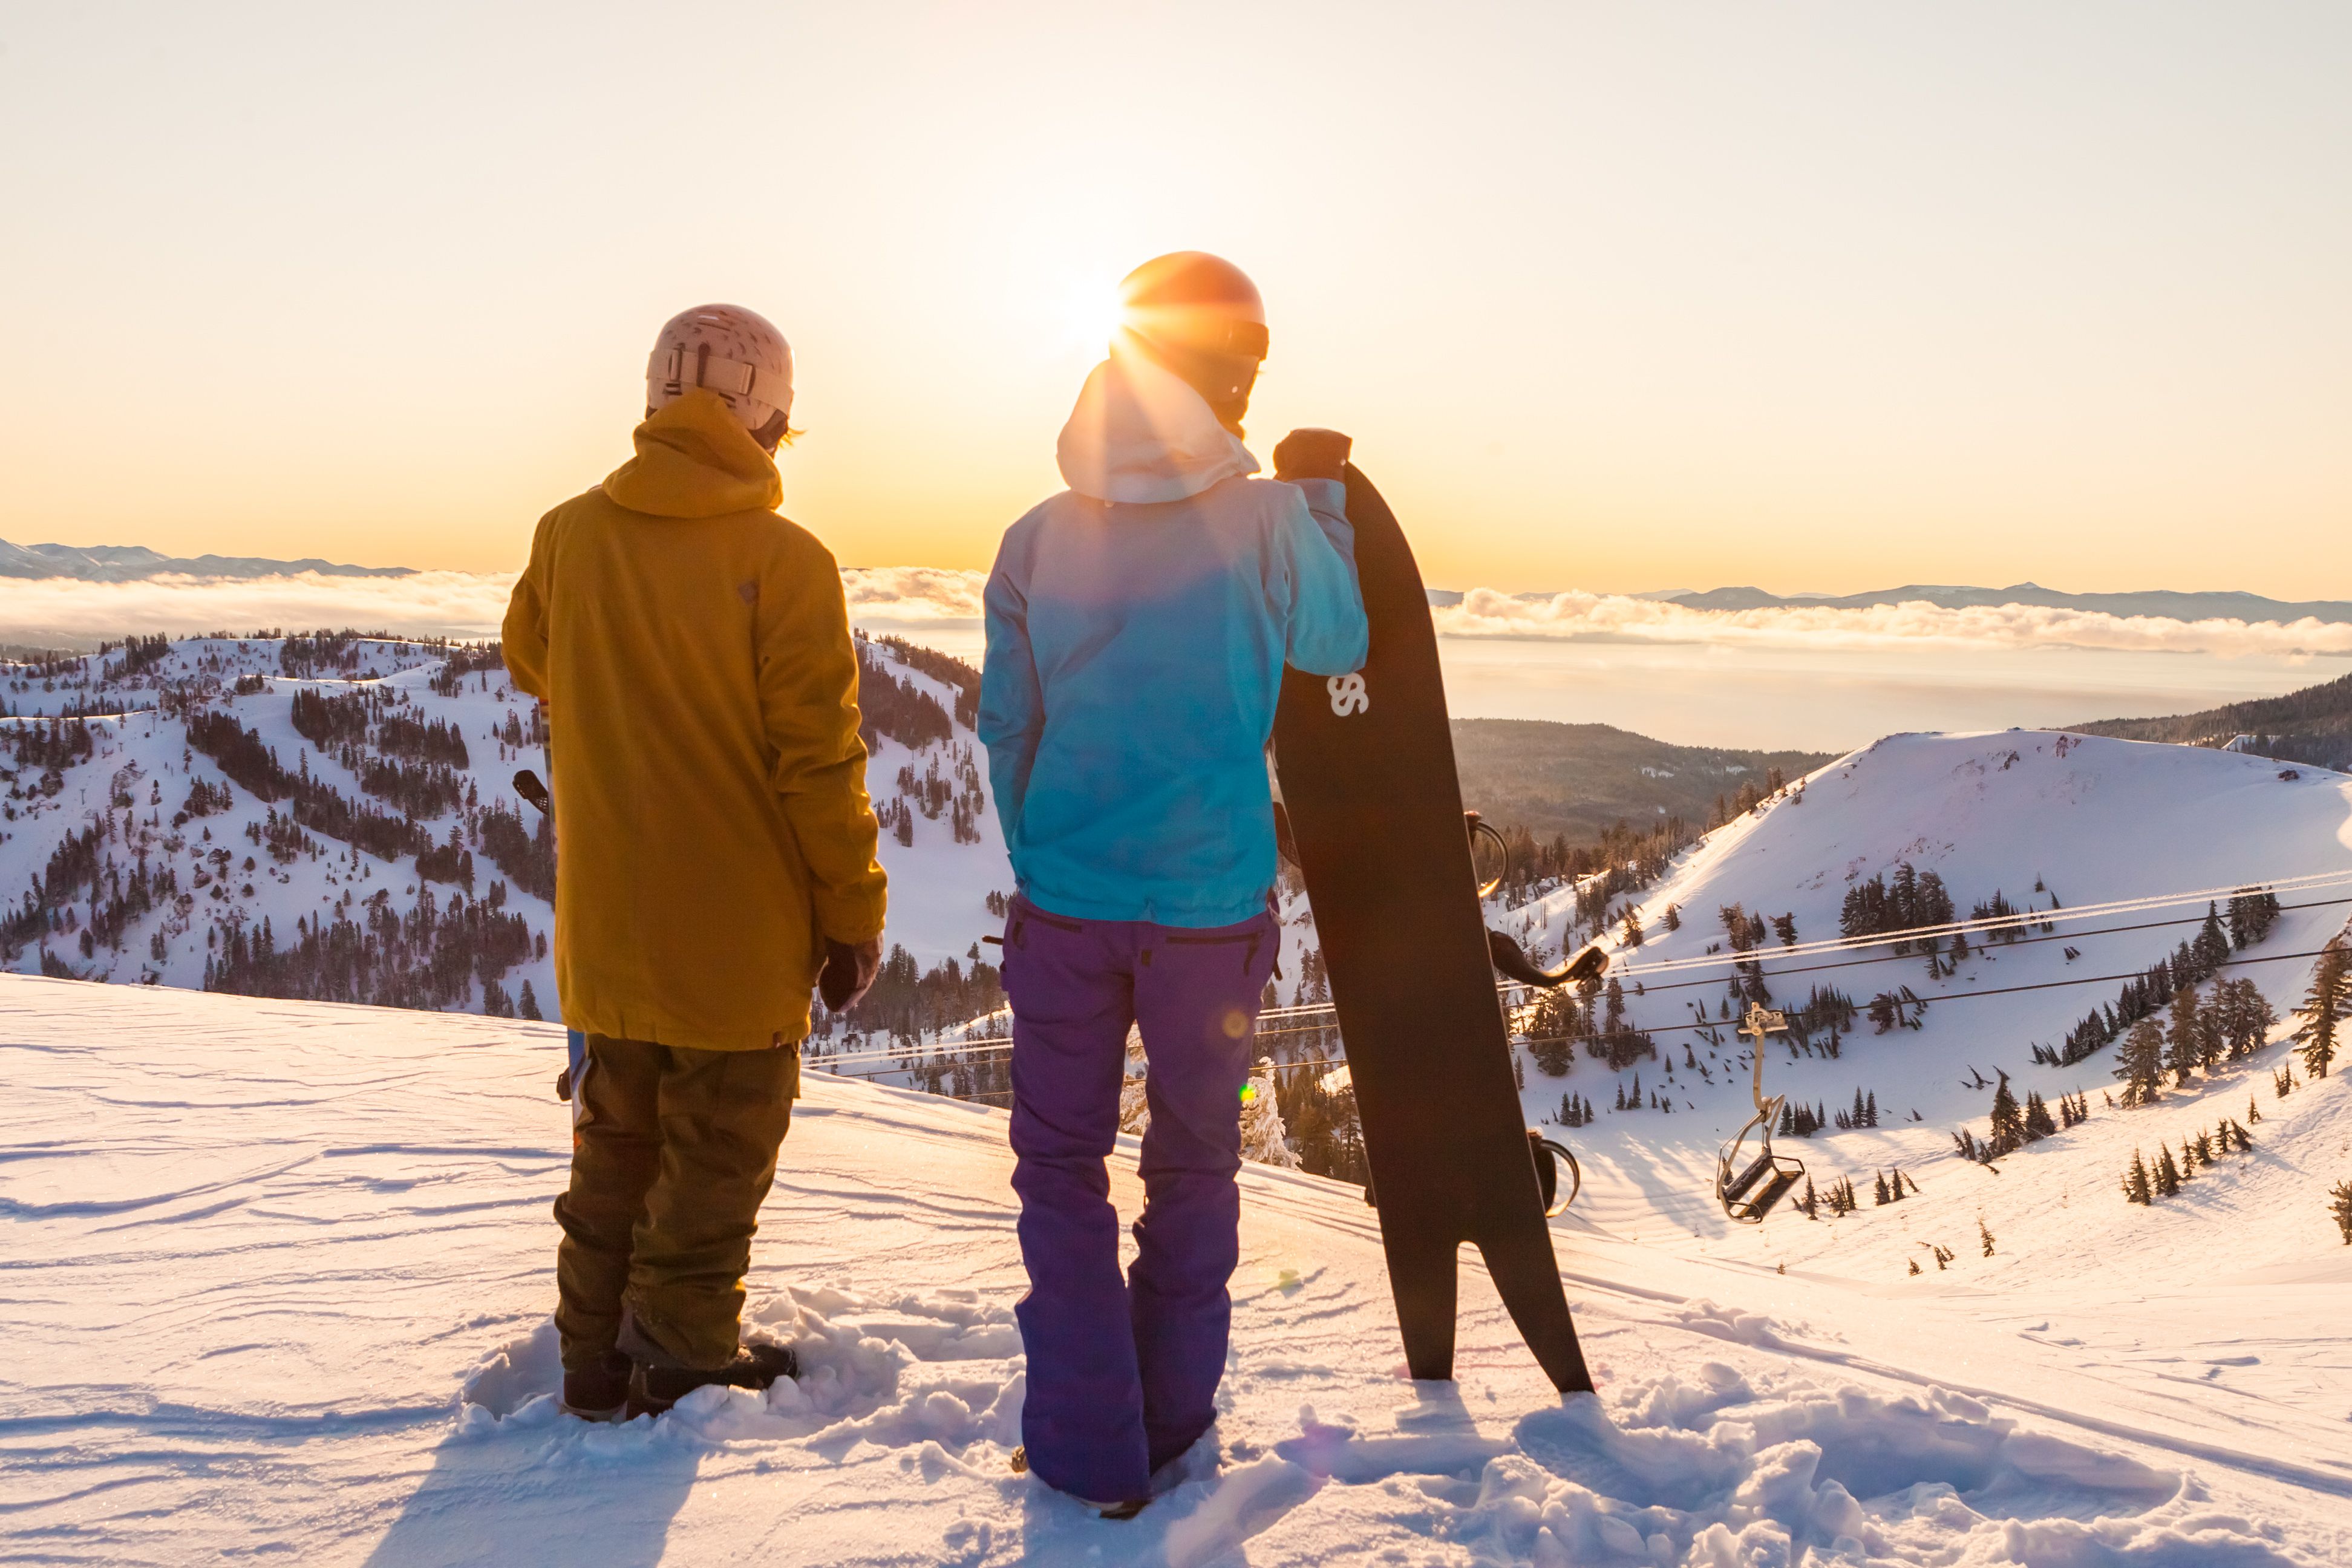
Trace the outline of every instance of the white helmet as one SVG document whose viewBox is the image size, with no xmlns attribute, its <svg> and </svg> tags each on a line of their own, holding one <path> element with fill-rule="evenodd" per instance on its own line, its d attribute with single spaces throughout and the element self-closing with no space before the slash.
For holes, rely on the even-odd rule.
<svg viewBox="0 0 2352 1568">
<path fill-rule="evenodd" d="M 690 309 L 671 319 L 661 330 L 648 362 L 646 404 L 649 414 L 698 386 L 719 395 L 747 430 L 756 433 L 788 416 L 793 398 L 793 356 L 789 344 L 772 324 L 753 311 L 733 305 L 715 304 Z"/>
</svg>

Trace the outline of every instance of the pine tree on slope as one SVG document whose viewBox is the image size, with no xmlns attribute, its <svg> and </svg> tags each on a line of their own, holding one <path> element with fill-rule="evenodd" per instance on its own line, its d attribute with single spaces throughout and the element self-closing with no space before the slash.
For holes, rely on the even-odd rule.
<svg viewBox="0 0 2352 1568">
<path fill-rule="evenodd" d="M 2174 1076 L 2177 1084 L 2185 1086 L 2199 1067 L 2203 1056 L 2204 1018 L 2194 986 L 2183 986 L 2176 994 L 2170 1012 L 2170 1024 L 2165 1066 Z"/>
<path fill-rule="evenodd" d="M 2314 1079 L 2326 1077 L 2336 1054 L 2340 1021 L 2348 1001 L 2352 1001 L 2352 952 L 2340 935 L 2326 944 L 2315 967 L 2310 989 L 2303 1006 L 2305 1021 L 2296 1033 L 2307 1074 Z"/>
<path fill-rule="evenodd" d="M 2147 1105 L 2158 1096 L 2162 1080 L 2165 1037 L 2163 1026 L 2152 1017 L 2144 1017 L 2134 1025 L 2118 1052 L 2118 1063 L 2114 1075 L 2125 1083 L 2124 1106 Z"/>
<path fill-rule="evenodd" d="M 1989 1150 L 1997 1155 L 2011 1152 L 2024 1142 L 2024 1126 L 2022 1114 L 2005 1072 L 2000 1072 L 1991 1109 Z"/>
</svg>

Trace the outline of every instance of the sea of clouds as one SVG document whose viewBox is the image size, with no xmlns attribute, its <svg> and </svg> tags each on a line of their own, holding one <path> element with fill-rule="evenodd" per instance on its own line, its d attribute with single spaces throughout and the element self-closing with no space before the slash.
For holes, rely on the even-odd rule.
<svg viewBox="0 0 2352 1568">
<path fill-rule="evenodd" d="M 1794 606 L 1728 611 L 1687 608 L 1669 602 L 1578 592 L 1530 598 L 1479 588 L 1434 616 L 1441 634 L 1453 637 L 1772 647 L 1819 650 L 1927 649 L 1954 652 L 2071 647 L 2139 653 L 2196 653 L 2226 658 L 2352 654 L 2352 624 L 2179 619 L 2020 605 L 1952 609 L 1919 603 L 1855 608 Z M 306 574 L 254 579 L 163 577 L 115 584 L 59 579 L 0 580 L 0 642 L 84 647 L 131 634 L 352 627 L 415 636 L 486 637 L 497 635 L 513 581 L 512 575 L 421 571 L 400 578 L 357 578 Z M 942 567 L 845 568 L 843 584 L 853 621 L 890 629 L 972 629 L 981 618 L 983 574 Z"/>
</svg>

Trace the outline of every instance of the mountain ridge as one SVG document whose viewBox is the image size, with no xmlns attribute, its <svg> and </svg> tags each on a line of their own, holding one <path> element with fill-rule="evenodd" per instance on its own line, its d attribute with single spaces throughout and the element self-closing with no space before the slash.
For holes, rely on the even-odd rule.
<svg viewBox="0 0 2352 1568">
<path fill-rule="evenodd" d="M 353 577 L 398 577 L 416 574 L 415 569 L 404 567 L 369 567 L 310 558 L 294 560 L 205 554 L 194 557 L 171 557 L 143 546 L 107 545 L 75 547 L 54 542 L 21 545 L 0 539 L 0 578 L 28 580 L 65 579 L 104 583 L 135 582 L 163 575 L 248 579 L 304 574 Z"/>
<path fill-rule="evenodd" d="M 2352 601 L 2325 600 L 2285 602 L 2242 591 L 2147 590 L 2115 593 L 2067 593 L 2027 582 L 2000 588 L 1916 584 L 1850 595 L 1777 595 L 1749 584 L 1702 590 L 1668 590 L 1614 596 L 1673 603 L 1689 608 L 1726 612 L 1776 608 L 1864 608 L 1923 602 L 1946 609 L 1987 608 L 2017 605 L 2109 614 L 2121 617 L 2149 616 L 2191 621 L 2212 619 L 2285 623 L 2306 618 L 2331 623 L 2352 623 Z M 1431 589 L 1428 595 L 1433 607 L 1453 607 L 1466 596 L 1456 590 Z M 1550 593 L 1522 593 L 1518 599 L 1539 600 L 1555 596 Z"/>
<path fill-rule="evenodd" d="M 2247 750 L 2278 759 L 2343 770 L 2352 766 L 2352 674 L 2275 698 L 2248 700 L 2191 713 L 2145 719 L 2109 719 L 2069 726 L 2074 732 L 2128 740 Z"/>
</svg>

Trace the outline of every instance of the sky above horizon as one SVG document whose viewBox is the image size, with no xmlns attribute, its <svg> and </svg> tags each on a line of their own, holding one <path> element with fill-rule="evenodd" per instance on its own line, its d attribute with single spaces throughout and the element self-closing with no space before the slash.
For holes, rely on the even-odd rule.
<svg viewBox="0 0 2352 1568">
<path fill-rule="evenodd" d="M 851 564 L 985 567 L 1003 526 L 1058 485 L 1053 440 L 1101 340 L 1106 299 L 1121 272 L 1160 250 L 1209 247 L 1251 269 L 1268 298 L 1274 348 L 1250 423 L 1260 456 L 1291 425 L 1339 426 L 1404 519 L 1433 583 L 1616 593 L 1753 582 L 1783 592 L 2031 580 L 2070 590 L 2237 587 L 2293 599 L 2352 596 L 2352 8 L 2332 4 L 1689 5 L 87 5 L 16 10 L 1 21 L 0 537 L 494 572 L 520 564 L 535 518 L 625 458 L 653 330 L 680 307 L 729 299 L 767 312 L 795 344 L 803 441 L 783 458 L 788 510 Z"/>
</svg>

